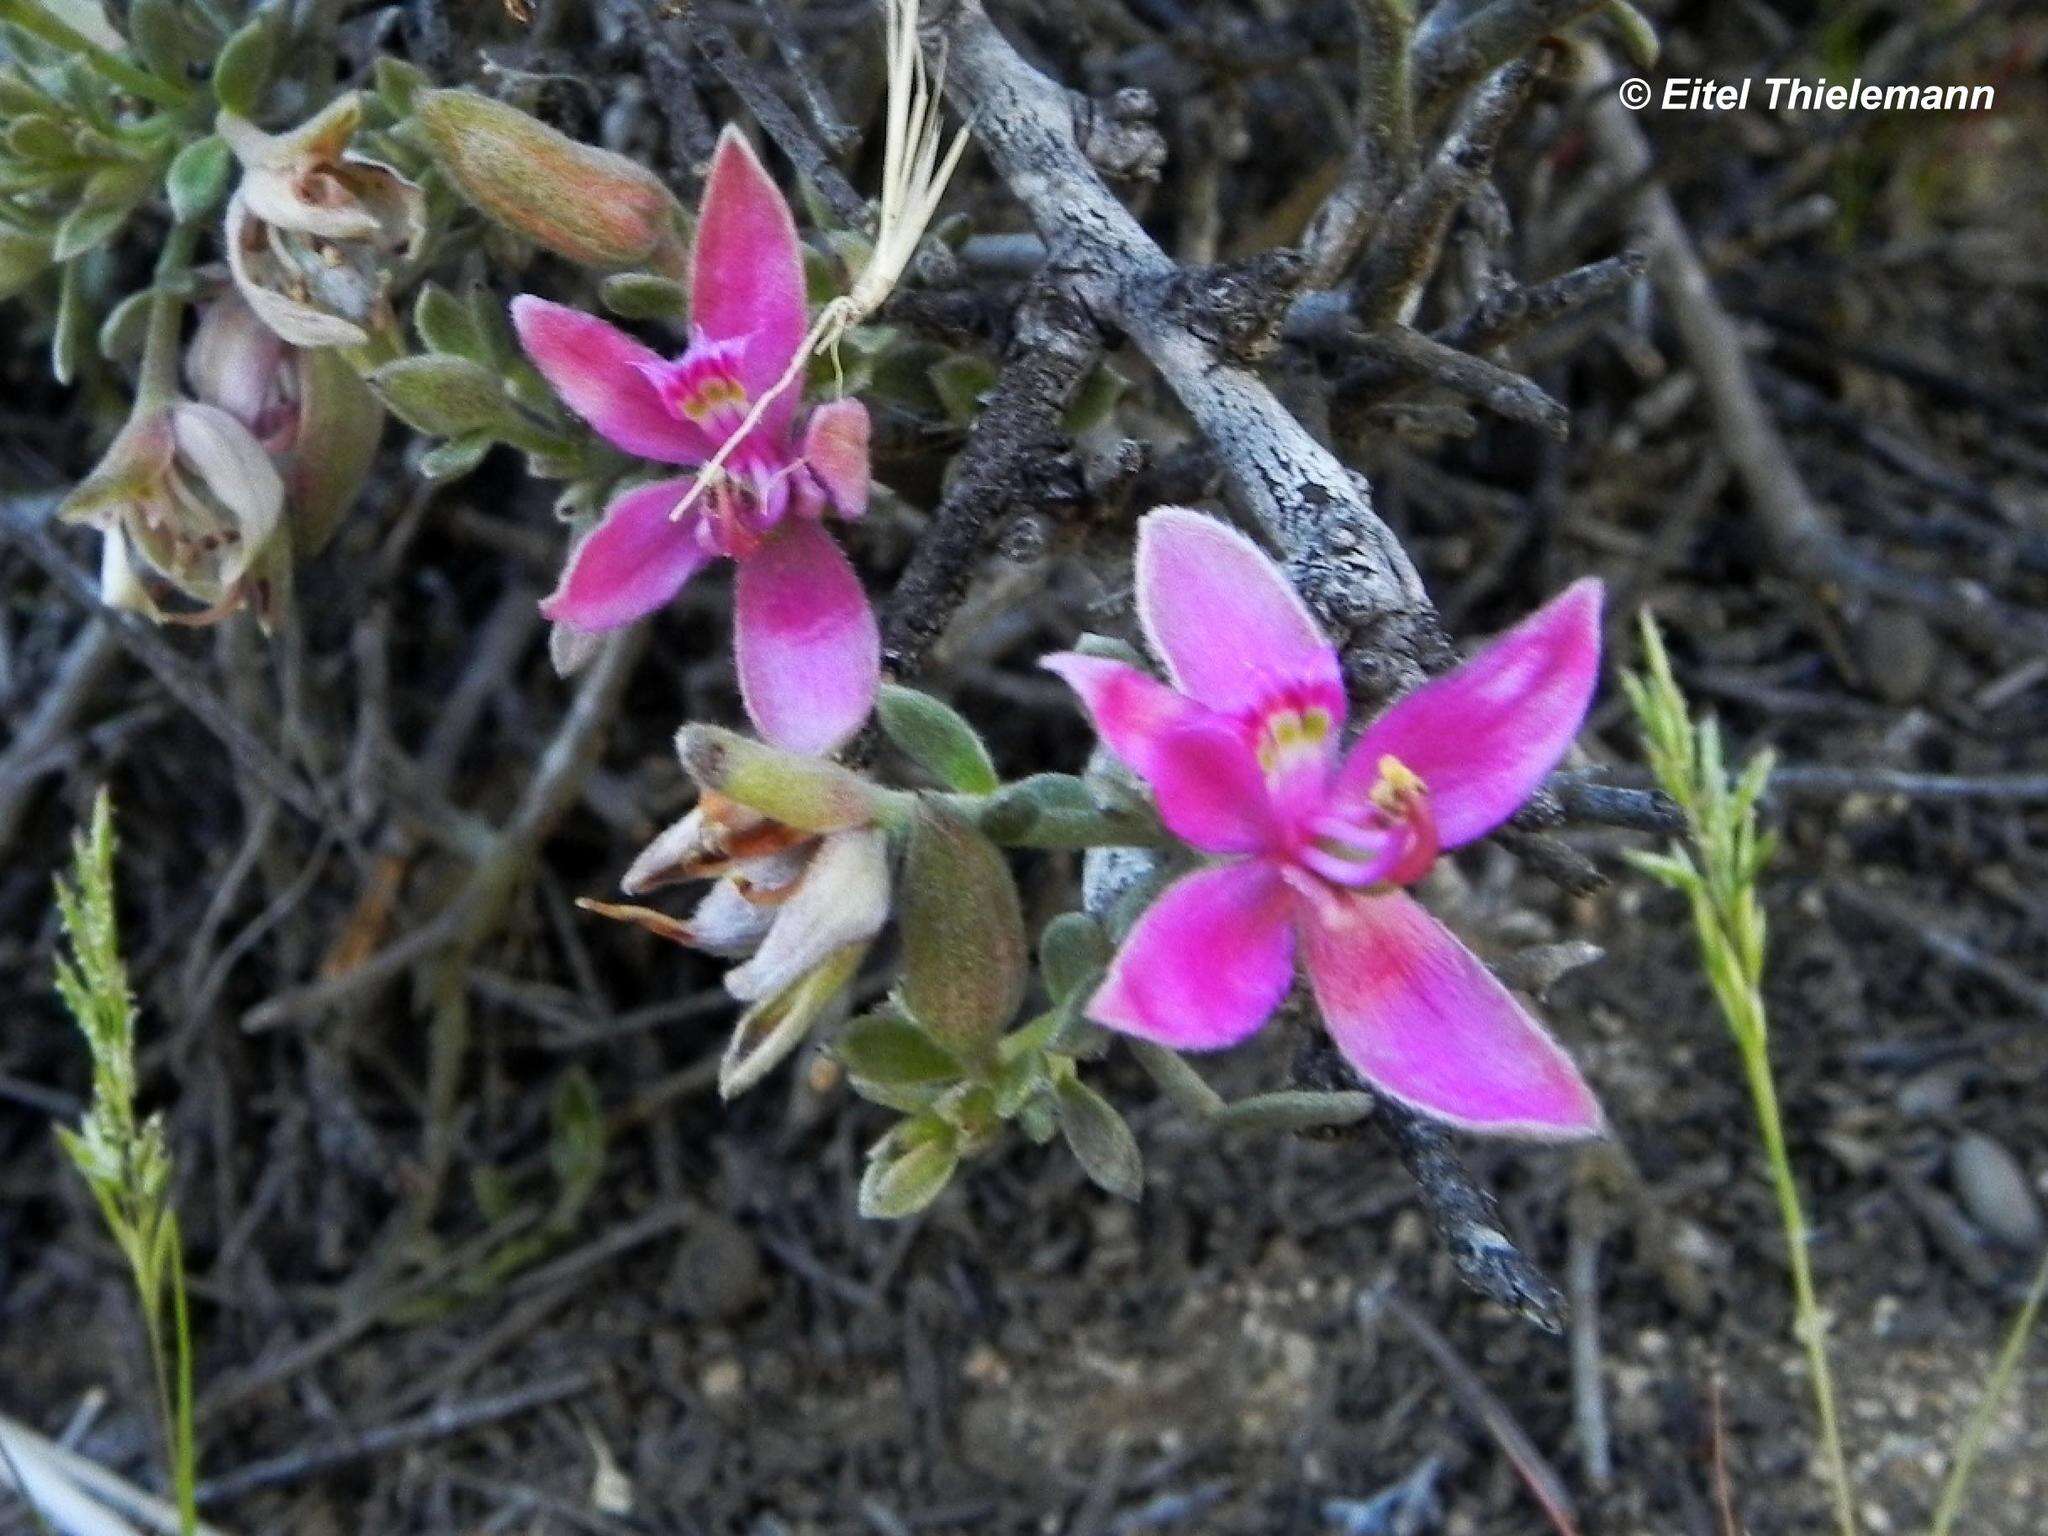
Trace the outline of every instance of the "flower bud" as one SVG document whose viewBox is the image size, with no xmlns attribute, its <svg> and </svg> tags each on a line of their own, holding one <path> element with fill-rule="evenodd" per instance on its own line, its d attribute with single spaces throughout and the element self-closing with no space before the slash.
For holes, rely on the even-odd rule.
<svg viewBox="0 0 2048 1536">
<path fill-rule="evenodd" d="M 225 236 L 236 286 L 263 321 L 284 340 L 301 347 L 361 346 L 372 331 L 392 324 L 386 267 L 393 255 L 411 255 L 425 236 L 424 196 L 420 188 L 390 167 L 347 151 L 362 115 L 358 98 L 344 95 L 303 126 L 284 135 L 269 135 L 231 113 L 221 112 L 217 126 L 243 166 L 244 176 L 228 208 Z"/>
<path fill-rule="evenodd" d="M 692 724 L 679 731 L 676 744 L 684 767 L 702 789 L 716 792 L 786 826 L 809 832 L 827 832 L 877 823 L 889 809 L 886 794 L 854 773 L 827 761 L 785 752 L 719 727 Z"/>
<path fill-rule="evenodd" d="M 103 551 L 102 590 L 111 603 L 159 616 L 133 564 L 132 555 L 182 593 L 204 606 L 199 614 L 182 616 L 191 622 L 212 622 L 259 592 L 256 572 L 280 526 L 285 486 L 260 443 L 238 419 L 213 405 L 182 401 L 137 415 L 122 431 L 99 466 L 64 502 L 63 518 L 100 529 L 114 546 Z"/>
<path fill-rule="evenodd" d="M 372 468 L 386 419 L 382 405 L 357 373 L 339 354 L 324 350 L 299 353 L 300 420 L 298 433 L 282 469 L 290 501 L 293 548 L 299 559 L 309 558 L 324 548 L 356 500 Z"/>
<path fill-rule="evenodd" d="M 499 223 L 568 260 L 603 268 L 650 267 L 672 277 L 683 273 L 682 208 L 658 176 L 621 155 L 579 142 L 509 105 L 467 90 L 434 90 L 421 93 L 413 114 L 440 169 L 471 204 Z"/>
<path fill-rule="evenodd" d="M 246 426 L 267 451 L 285 483 L 294 554 L 304 560 L 322 549 L 359 493 L 374 457 L 384 420 L 383 408 L 352 367 L 330 351 L 307 351 L 286 344 L 232 288 L 204 308 L 184 360 L 187 382 L 200 402 L 220 407 Z"/>
<path fill-rule="evenodd" d="M 985 1058 L 1022 1003 L 1029 977 L 1029 957 L 1018 894 L 1003 855 L 981 834 L 936 798 L 921 797 L 911 823 L 903 871 L 901 925 L 904 943 L 903 1001 L 914 1016 L 945 1048 L 967 1062 Z"/>
<path fill-rule="evenodd" d="M 233 414 L 272 454 L 286 452 L 297 435 L 299 412 L 296 353 L 238 296 L 231 292 L 204 307 L 184 357 L 185 380 L 197 399 Z"/>
</svg>

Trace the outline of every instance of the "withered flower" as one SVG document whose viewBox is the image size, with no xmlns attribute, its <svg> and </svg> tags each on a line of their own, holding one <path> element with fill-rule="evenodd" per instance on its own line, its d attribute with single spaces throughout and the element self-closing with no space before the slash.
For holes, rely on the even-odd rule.
<svg viewBox="0 0 2048 1536">
<path fill-rule="evenodd" d="M 800 831 L 706 788 L 696 808 L 657 837 L 630 866 L 621 887 L 635 897 L 679 882 L 712 878 L 716 882 L 686 920 L 644 906 L 583 901 L 587 910 L 636 924 L 676 943 L 744 962 L 727 971 L 725 986 L 746 1005 L 720 1067 L 720 1094 L 729 1098 L 750 1087 L 795 1049 L 845 990 L 889 914 L 891 895 L 886 835 L 874 826 L 855 825 L 820 833 Z"/>
<path fill-rule="evenodd" d="M 394 321 L 388 295 L 390 262 L 414 254 L 425 235 L 424 192 L 393 168 L 347 149 L 361 121 L 361 100 L 352 94 L 340 98 L 289 134 L 271 135 L 229 112 L 220 113 L 217 126 L 243 166 L 243 178 L 227 209 L 225 238 L 235 284 L 260 318 L 285 341 L 304 348 L 360 346 Z"/>
<path fill-rule="evenodd" d="M 268 600 L 261 566 L 280 527 L 285 487 L 259 441 L 238 419 L 218 407 L 187 400 L 138 413 L 123 429 L 95 471 L 67 497 L 60 514 L 64 519 L 99 529 L 107 541 L 102 554 L 102 594 L 109 605 L 139 611 L 157 620 L 211 623 L 249 601 L 262 613 Z M 200 605 L 199 612 L 165 613 L 153 597 L 136 562 Z"/>
</svg>

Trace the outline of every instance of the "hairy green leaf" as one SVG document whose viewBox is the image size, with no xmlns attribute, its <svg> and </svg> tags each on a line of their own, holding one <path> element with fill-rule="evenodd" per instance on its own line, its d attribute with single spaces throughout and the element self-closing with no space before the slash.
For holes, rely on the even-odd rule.
<svg viewBox="0 0 2048 1536">
<path fill-rule="evenodd" d="M 1001 782 L 984 743 L 970 724 L 947 704 L 926 693 L 893 684 L 882 685 L 876 710 L 883 730 L 898 749 L 947 787 L 964 793 L 989 794 L 998 788 Z"/>
</svg>

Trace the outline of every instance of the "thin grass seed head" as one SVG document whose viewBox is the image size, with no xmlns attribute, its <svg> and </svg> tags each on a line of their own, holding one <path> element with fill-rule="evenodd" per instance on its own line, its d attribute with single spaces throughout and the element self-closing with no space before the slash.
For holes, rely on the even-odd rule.
<svg viewBox="0 0 2048 1536">
<path fill-rule="evenodd" d="M 121 1245 L 144 1255 L 155 1247 L 171 1177 L 168 1149 L 160 1119 L 138 1119 L 133 996 L 119 947 L 115 908 L 113 862 L 115 841 L 109 797 L 101 791 L 88 827 L 74 836 L 71 874 L 55 881 L 56 903 L 71 953 L 58 961 L 56 987 L 85 1039 L 93 1068 L 93 1096 L 77 1128 L 58 1127 L 59 1143 L 88 1184 Z"/>
<path fill-rule="evenodd" d="M 86 1039 L 94 1062 L 95 1097 L 110 1099 L 122 1107 L 132 1101 L 135 1084 L 132 992 L 120 953 L 114 908 L 112 863 L 115 843 L 109 798 L 101 791 L 88 827 L 74 835 L 71 878 L 59 876 L 55 883 L 56 902 L 71 953 L 57 962 L 57 989 Z"/>
</svg>

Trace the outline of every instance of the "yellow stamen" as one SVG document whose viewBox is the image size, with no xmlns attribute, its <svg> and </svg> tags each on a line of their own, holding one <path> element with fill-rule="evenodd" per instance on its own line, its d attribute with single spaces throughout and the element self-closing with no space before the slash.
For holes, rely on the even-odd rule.
<svg viewBox="0 0 2048 1536">
<path fill-rule="evenodd" d="M 746 399 L 744 388 L 737 380 L 716 376 L 704 380 L 697 389 L 680 403 L 682 413 L 694 422 L 702 423 L 716 411 L 743 406 Z"/>
<path fill-rule="evenodd" d="M 1427 787 L 1423 779 L 1393 755 L 1384 755 L 1378 763 L 1378 778 L 1370 797 L 1374 804 L 1391 815 L 1401 816 L 1411 804 L 1427 795 Z"/>
</svg>

